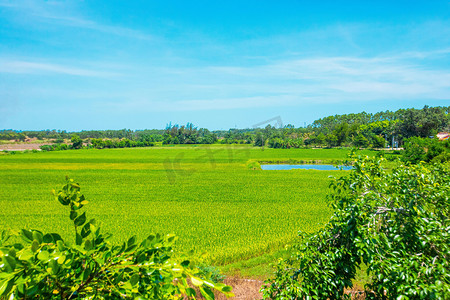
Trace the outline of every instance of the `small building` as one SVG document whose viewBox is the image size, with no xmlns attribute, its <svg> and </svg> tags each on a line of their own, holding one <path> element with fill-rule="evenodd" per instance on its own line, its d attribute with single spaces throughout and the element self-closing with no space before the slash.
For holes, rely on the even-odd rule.
<svg viewBox="0 0 450 300">
<path fill-rule="evenodd" d="M 441 141 L 449 139 L 450 134 L 447 132 L 441 132 L 436 135 L 439 140 Z"/>
</svg>

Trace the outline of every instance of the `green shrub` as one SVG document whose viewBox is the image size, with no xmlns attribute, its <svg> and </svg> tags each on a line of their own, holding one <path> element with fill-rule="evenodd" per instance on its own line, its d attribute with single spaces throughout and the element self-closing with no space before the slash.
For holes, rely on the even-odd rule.
<svg viewBox="0 0 450 300">
<path fill-rule="evenodd" d="M 384 148 L 386 144 L 386 141 L 382 136 L 378 135 L 373 135 L 371 138 L 371 143 L 373 148 Z"/>
<path fill-rule="evenodd" d="M 420 161 L 430 162 L 436 157 L 441 156 L 435 161 L 444 161 L 448 155 L 444 153 L 450 153 L 450 145 L 449 141 L 440 141 L 436 138 L 432 139 L 428 138 L 413 137 L 406 140 L 404 145 L 403 160 L 409 162 L 413 163 L 417 163 Z"/>
<path fill-rule="evenodd" d="M 357 269 L 363 262 L 366 266 L 367 277 L 373 279 L 365 287 L 366 299 L 447 299 L 450 295 L 450 218 L 450 170 L 443 165 L 401 165 L 388 172 L 381 167 L 381 157 L 355 159 L 353 171 L 347 176 L 336 179 L 330 185 L 332 191 L 329 198 L 335 211 L 327 225 L 317 233 L 310 235 L 301 235 L 301 242 L 295 246 L 293 256 L 286 260 L 280 260 L 274 278 L 268 280 L 262 290 L 265 299 L 335 299 L 350 298 L 344 289 L 352 288 Z"/>
<path fill-rule="evenodd" d="M 249 162 L 247 165 L 247 168 L 251 170 L 261 170 L 261 166 L 258 162 L 254 161 L 251 161 L 253 162 Z"/>
<path fill-rule="evenodd" d="M 202 263 L 196 266 L 199 269 L 208 277 L 215 283 L 219 283 L 223 282 L 226 278 L 226 275 L 223 274 L 218 267 L 213 266 L 208 264 Z"/>
<path fill-rule="evenodd" d="M 59 192 L 54 193 L 57 200 L 63 205 L 69 207 L 69 216 L 74 228 L 74 242 L 64 241 L 59 234 L 53 233 L 45 234 L 37 230 L 23 229 L 13 235 L 21 238 L 22 243 L 18 243 L 16 237 L 9 243 L 10 235 L 4 230 L 0 237 L 0 298 L 5 299 L 154 299 L 180 299 L 186 297 L 195 300 L 195 291 L 190 285 L 197 287 L 206 299 L 215 299 L 211 289 L 216 289 L 228 296 L 232 296 L 231 287 L 220 283 L 215 283 L 197 268 L 193 267 L 189 260 L 174 257 L 172 246 L 177 238 L 173 235 L 160 236 L 152 234 L 138 244 L 134 235 L 121 245 L 113 245 L 108 240 L 112 234 L 103 234 L 94 219 L 88 219 L 83 208 L 88 202 L 80 192 L 80 186 L 68 177 L 67 182 Z"/>
<path fill-rule="evenodd" d="M 54 149 L 55 149 L 53 145 L 41 145 L 40 148 L 42 151 L 54 151 Z"/>
<path fill-rule="evenodd" d="M 73 149 L 81 149 L 83 146 L 83 141 L 78 135 L 74 134 L 71 138 L 72 146 Z"/>
</svg>

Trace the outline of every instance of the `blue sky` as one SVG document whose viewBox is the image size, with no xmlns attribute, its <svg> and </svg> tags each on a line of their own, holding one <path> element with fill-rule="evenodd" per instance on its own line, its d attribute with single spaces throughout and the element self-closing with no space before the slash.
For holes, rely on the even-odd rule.
<svg viewBox="0 0 450 300">
<path fill-rule="evenodd" d="M 180 124 L 190 123 L 211 129 L 248 128 L 263 121 L 279 116 L 285 124 L 302 126 L 324 116 L 362 111 L 373 112 L 413 107 L 450 105 L 450 1 L 179 1 L 40 1 L 0 0 L 0 128 L 21 130 L 62 129 L 68 130 L 164 128 L 168 122 Z"/>
</svg>

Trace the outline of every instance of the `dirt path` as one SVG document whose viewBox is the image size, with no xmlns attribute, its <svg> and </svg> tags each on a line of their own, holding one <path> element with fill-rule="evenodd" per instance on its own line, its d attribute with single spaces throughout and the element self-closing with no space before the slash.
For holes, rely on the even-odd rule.
<svg viewBox="0 0 450 300">
<path fill-rule="evenodd" d="M 16 144 L 0 144 L 0 151 L 6 150 L 9 151 L 16 151 L 35 150 L 40 150 L 40 146 L 50 144 L 48 143 L 18 143 Z"/>
<path fill-rule="evenodd" d="M 216 293 L 216 299 L 221 300 L 231 299 L 234 300 L 251 300 L 262 299 L 262 295 L 259 291 L 264 282 L 260 280 L 248 279 L 229 277 L 225 279 L 224 283 L 233 287 L 233 292 L 236 296 L 232 298 L 227 298 L 223 295 L 219 293 Z M 350 294 L 353 300 L 361 300 L 365 299 L 363 289 L 355 288 L 356 289 L 346 291 L 347 294 Z"/>
<path fill-rule="evenodd" d="M 258 280 L 238 278 L 229 277 L 225 279 L 224 283 L 233 287 L 233 292 L 235 295 L 235 297 L 229 299 L 238 300 L 249 300 L 262 299 L 262 295 L 259 290 L 263 284 L 263 281 Z M 218 294 L 217 295 L 216 299 L 223 300 L 227 299 L 226 297 L 222 295 Z"/>
</svg>

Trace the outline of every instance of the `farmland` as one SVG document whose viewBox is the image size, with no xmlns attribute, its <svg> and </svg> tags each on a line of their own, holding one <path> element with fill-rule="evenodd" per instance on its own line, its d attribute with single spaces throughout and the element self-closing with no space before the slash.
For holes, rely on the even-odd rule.
<svg viewBox="0 0 450 300">
<path fill-rule="evenodd" d="M 312 170 L 266 171 L 248 169 L 249 161 L 325 161 L 345 159 L 348 151 L 340 149 L 263 149 L 247 146 L 200 145 L 189 146 L 65 151 L 0 155 L 0 229 L 33 228 L 48 232 L 58 232 L 67 237 L 72 236 L 72 228 L 67 221 L 66 211 L 51 195 L 51 190 L 61 188 L 66 174 L 80 183 L 83 192 L 89 201 L 88 214 L 101 222 L 103 230 L 114 234 L 113 241 L 120 241 L 134 234 L 142 238 L 153 232 L 174 233 L 179 236 L 178 247 L 184 251 L 193 250 L 198 253 L 208 252 L 208 261 L 215 264 L 226 264 L 278 250 L 295 237 L 298 230 L 309 231 L 317 230 L 332 215 L 325 199 L 330 175 L 340 176 L 346 171 L 316 171 Z"/>
</svg>

